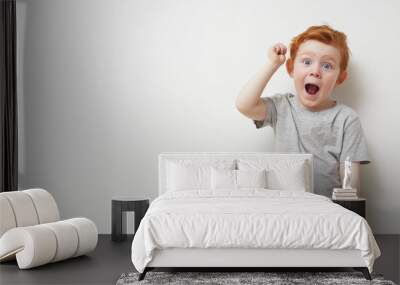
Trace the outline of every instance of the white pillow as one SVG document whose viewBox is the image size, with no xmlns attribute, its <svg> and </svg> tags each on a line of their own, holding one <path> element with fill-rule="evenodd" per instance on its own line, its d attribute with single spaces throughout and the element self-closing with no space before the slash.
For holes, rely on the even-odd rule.
<svg viewBox="0 0 400 285">
<path fill-rule="evenodd" d="M 236 170 L 237 180 L 237 188 L 267 188 L 267 177 L 266 175 L 267 173 L 265 169 L 260 169 L 262 170 Z"/>
<path fill-rule="evenodd" d="M 169 181 L 168 189 L 174 191 L 180 191 L 190 189 L 206 189 L 210 187 L 207 184 L 206 177 L 210 175 L 207 172 L 211 171 L 209 167 L 202 167 L 186 166 L 178 164 L 171 163 L 169 167 L 169 178 L 168 183 Z"/>
<path fill-rule="evenodd" d="M 269 171 L 268 174 L 269 184 L 269 188 L 274 189 L 280 190 L 303 191 L 305 192 L 307 188 L 306 178 L 304 168 L 304 163 L 302 164 L 297 164 L 293 167 L 287 168 L 284 167 L 280 168 L 275 168 Z"/>
<path fill-rule="evenodd" d="M 212 190 L 223 189 L 236 189 L 236 170 L 226 169 L 220 169 L 212 168 L 211 171 L 211 188 Z"/>
<path fill-rule="evenodd" d="M 167 191 L 177 191 L 199 189 L 211 189 L 211 168 L 224 169 L 233 169 L 235 161 L 233 160 L 200 160 L 181 159 L 175 160 L 168 161 L 167 166 Z"/>
<path fill-rule="evenodd" d="M 211 168 L 211 190 L 226 189 L 230 189 L 237 190 L 243 188 L 266 188 L 267 184 L 267 178 L 265 169 L 259 170 L 239 170 L 219 169 Z"/>
<path fill-rule="evenodd" d="M 267 169 L 267 188 L 277 190 L 306 191 L 310 191 L 309 183 L 307 177 L 307 170 L 306 166 L 305 161 L 301 160 L 269 159 L 270 160 L 260 159 L 241 159 L 237 161 L 239 170 Z"/>
</svg>

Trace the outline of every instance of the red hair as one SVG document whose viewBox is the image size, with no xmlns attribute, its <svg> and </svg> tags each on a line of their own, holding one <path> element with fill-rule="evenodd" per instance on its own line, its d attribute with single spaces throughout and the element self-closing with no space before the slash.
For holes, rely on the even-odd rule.
<svg viewBox="0 0 400 285">
<path fill-rule="evenodd" d="M 293 72 L 293 64 L 299 48 L 301 44 L 308 40 L 316 40 L 325 44 L 331 45 L 335 47 L 339 50 L 341 56 L 340 69 L 340 73 L 346 71 L 349 59 L 350 51 L 348 47 L 345 34 L 339 31 L 333 29 L 327 25 L 320 26 L 312 26 L 302 33 L 292 39 L 290 46 L 290 58 L 286 61 L 286 66 L 289 73 Z"/>
</svg>

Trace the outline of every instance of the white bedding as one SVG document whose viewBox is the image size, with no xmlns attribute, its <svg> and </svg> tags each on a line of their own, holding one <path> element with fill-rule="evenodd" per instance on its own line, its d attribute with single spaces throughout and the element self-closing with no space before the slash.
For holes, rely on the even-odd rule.
<svg viewBox="0 0 400 285">
<path fill-rule="evenodd" d="M 228 190 L 223 191 L 191 190 L 165 193 L 154 200 L 137 230 L 132 245 L 132 261 L 136 269 L 141 273 L 152 258 L 154 249 L 173 248 L 288 248 L 315 249 L 359 249 L 367 267 L 371 273 L 374 261 L 381 254 L 373 236 L 370 228 L 365 219 L 354 213 L 334 203 L 326 197 L 306 192 L 257 189 L 244 189 L 233 191 Z"/>
</svg>

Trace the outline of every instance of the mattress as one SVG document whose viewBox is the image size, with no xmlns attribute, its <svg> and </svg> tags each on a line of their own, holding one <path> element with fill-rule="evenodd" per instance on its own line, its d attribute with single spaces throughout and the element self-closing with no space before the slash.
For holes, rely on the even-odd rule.
<svg viewBox="0 0 400 285">
<path fill-rule="evenodd" d="M 252 249 L 310 249 L 359 250 L 366 265 L 371 273 L 374 261 L 380 255 L 380 251 L 372 234 L 370 227 L 364 218 L 332 202 L 329 198 L 311 193 L 295 191 L 271 190 L 259 188 L 238 190 L 222 189 L 217 191 L 203 190 L 191 190 L 168 192 L 155 199 L 150 206 L 135 235 L 132 245 L 132 261 L 136 269 L 141 273 L 153 257 L 156 249 L 178 248 L 203 249 L 241 248 Z"/>
</svg>

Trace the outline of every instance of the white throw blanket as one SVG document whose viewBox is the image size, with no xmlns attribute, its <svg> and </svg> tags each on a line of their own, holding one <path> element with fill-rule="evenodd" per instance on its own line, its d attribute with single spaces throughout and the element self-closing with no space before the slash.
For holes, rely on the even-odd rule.
<svg viewBox="0 0 400 285">
<path fill-rule="evenodd" d="M 371 273 L 374 261 L 381 254 L 368 223 L 360 216 L 334 203 L 326 197 L 305 192 L 252 189 L 242 189 L 238 191 L 206 191 L 190 190 L 166 193 L 154 200 L 137 230 L 132 245 L 132 261 L 136 269 L 141 273 L 152 258 L 154 249 L 173 248 L 261 248 L 342 249 L 359 249 L 367 267 Z"/>
</svg>

